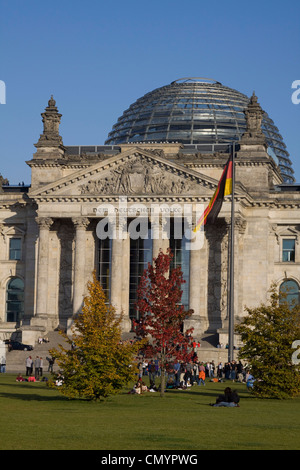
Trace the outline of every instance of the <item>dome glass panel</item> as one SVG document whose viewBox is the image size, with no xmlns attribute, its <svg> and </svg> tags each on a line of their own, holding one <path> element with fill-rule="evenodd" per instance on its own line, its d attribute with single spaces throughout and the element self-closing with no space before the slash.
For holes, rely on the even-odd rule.
<svg viewBox="0 0 300 470">
<path fill-rule="evenodd" d="M 185 144 L 221 144 L 239 140 L 246 129 L 246 122 L 244 111 L 248 104 L 249 100 L 247 96 L 216 81 L 208 79 L 194 79 L 188 78 L 174 81 L 170 84 L 156 89 L 140 98 L 126 110 L 113 127 L 105 143 L 107 145 L 115 145 L 133 142 L 179 142 Z M 292 165 L 286 147 L 278 130 L 271 118 L 264 112 L 262 127 L 271 153 L 279 167 L 285 182 L 293 183 L 294 181 Z"/>
</svg>

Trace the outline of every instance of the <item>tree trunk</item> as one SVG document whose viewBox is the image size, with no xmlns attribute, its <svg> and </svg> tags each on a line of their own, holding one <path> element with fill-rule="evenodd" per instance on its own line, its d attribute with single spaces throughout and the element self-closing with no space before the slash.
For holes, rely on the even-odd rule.
<svg viewBox="0 0 300 470">
<path fill-rule="evenodd" d="M 160 393 L 161 397 L 164 397 L 165 389 L 165 381 L 166 383 L 165 374 L 165 367 L 163 368 L 161 368 L 161 391 Z"/>
<path fill-rule="evenodd" d="M 165 353 L 164 350 L 161 356 L 161 387 L 160 396 L 163 397 L 164 397 L 165 389 L 165 381 L 166 373 L 165 375 L 166 369 Z"/>
</svg>

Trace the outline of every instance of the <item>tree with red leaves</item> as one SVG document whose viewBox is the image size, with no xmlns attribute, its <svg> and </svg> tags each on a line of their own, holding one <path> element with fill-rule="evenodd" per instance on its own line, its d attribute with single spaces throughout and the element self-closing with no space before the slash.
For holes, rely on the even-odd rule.
<svg viewBox="0 0 300 470">
<path fill-rule="evenodd" d="M 168 362 L 179 360 L 186 362 L 191 360 L 193 353 L 191 347 L 193 328 L 183 332 L 183 321 L 192 314 L 193 310 L 184 311 L 184 306 L 180 305 L 182 294 L 182 285 L 185 281 L 180 266 L 170 269 L 171 263 L 173 256 L 169 249 L 166 255 L 161 250 L 158 257 L 153 259 L 153 265 L 149 263 L 141 278 L 137 294 L 137 301 L 136 306 L 140 316 L 140 334 L 145 337 L 148 336 L 149 340 L 144 349 L 146 357 L 151 358 L 158 357 L 161 369 L 161 396 L 164 396 L 165 386 L 165 373 Z"/>
</svg>

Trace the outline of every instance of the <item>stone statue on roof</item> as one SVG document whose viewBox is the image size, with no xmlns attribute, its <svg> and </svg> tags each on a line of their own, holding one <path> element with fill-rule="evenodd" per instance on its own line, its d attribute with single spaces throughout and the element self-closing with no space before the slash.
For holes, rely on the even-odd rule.
<svg viewBox="0 0 300 470">
<path fill-rule="evenodd" d="M 8 185 L 9 183 L 8 179 L 4 178 L 3 177 L 0 173 L 0 193 L 3 193 L 3 185 Z"/>
</svg>

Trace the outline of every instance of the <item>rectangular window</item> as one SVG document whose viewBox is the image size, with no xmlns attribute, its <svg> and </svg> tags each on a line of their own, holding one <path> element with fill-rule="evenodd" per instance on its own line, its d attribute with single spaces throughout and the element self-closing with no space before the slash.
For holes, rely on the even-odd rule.
<svg viewBox="0 0 300 470">
<path fill-rule="evenodd" d="M 171 219 L 170 244 L 170 249 L 173 254 L 173 258 L 170 267 L 172 269 L 180 267 L 182 272 L 185 283 L 181 287 L 182 291 L 181 304 L 185 307 L 185 311 L 189 309 L 189 282 L 190 260 L 190 250 L 186 250 L 186 246 L 189 241 L 184 234 L 184 220 L 179 219 Z M 181 238 L 177 238 L 177 234 L 180 234 L 180 229 L 183 235 Z"/>
<path fill-rule="evenodd" d="M 138 313 L 135 306 L 137 299 L 137 290 L 139 286 L 140 280 L 143 274 L 144 270 L 148 267 L 148 263 L 152 263 L 152 245 L 151 232 L 151 228 L 148 224 L 147 238 L 130 238 L 130 273 L 129 296 L 129 312 L 130 318 L 138 318 Z"/>
<path fill-rule="evenodd" d="M 11 238 L 9 241 L 9 260 L 21 260 L 21 244 L 22 240 L 19 238 Z"/>
<path fill-rule="evenodd" d="M 112 240 L 108 237 L 105 239 L 99 239 L 98 250 L 98 273 L 99 281 L 108 301 L 109 301 L 110 297 L 111 281 L 111 267 L 112 245 Z"/>
<path fill-rule="evenodd" d="M 282 242 L 282 261 L 285 262 L 294 262 L 295 260 L 295 240 L 293 239 L 283 239 Z"/>
</svg>

